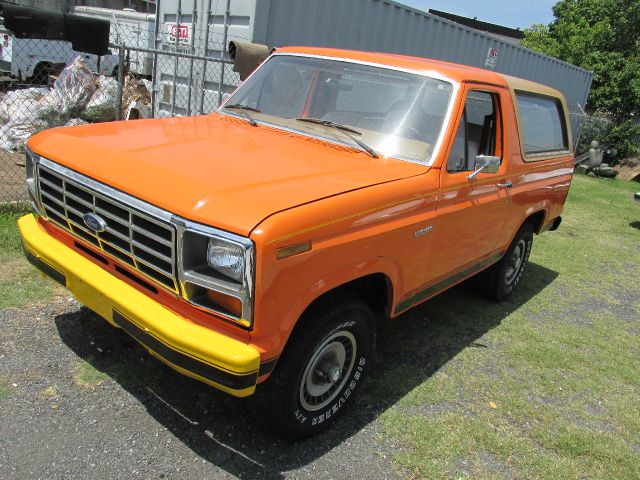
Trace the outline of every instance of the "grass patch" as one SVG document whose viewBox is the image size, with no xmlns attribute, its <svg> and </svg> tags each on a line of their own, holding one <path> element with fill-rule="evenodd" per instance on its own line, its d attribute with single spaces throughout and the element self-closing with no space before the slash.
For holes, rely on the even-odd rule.
<svg viewBox="0 0 640 480">
<path fill-rule="evenodd" d="M 52 386 L 46 388 L 39 392 L 39 396 L 42 398 L 53 398 L 57 396 L 58 396 L 58 392 L 56 388 Z"/>
<path fill-rule="evenodd" d="M 56 292 L 60 292 L 63 290 L 53 282 L 45 278 L 24 259 L 17 223 L 18 219 L 30 211 L 24 205 L 0 204 L 0 308 L 12 307 L 19 308 L 30 303 L 48 301 Z"/>
<path fill-rule="evenodd" d="M 2 386 L 0 384 L 0 401 L 7 399 L 11 396 L 12 391 L 10 387 Z"/>
<path fill-rule="evenodd" d="M 618 180 L 609 181 L 580 176 L 574 179 L 560 229 L 535 238 L 530 267 L 515 295 L 503 304 L 490 304 L 463 287 L 439 296 L 401 319 L 402 329 L 391 326 L 382 348 L 402 357 L 397 366 L 383 369 L 382 378 L 368 391 L 371 398 L 389 396 L 391 405 L 381 416 L 384 440 L 394 446 L 393 461 L 408 476 L 434 479 L 443 478 L 640 478 L 640 422 L 638 412 L 640 385 L 640 318 L 638 314 L 640 293 L 640 233 L 634 226 L 640 219 L 640 209 L 631 198 L 639 184 Z"/>
<path fill-rule="evenodd" d="M 94 388 L 98 386 L 103 382 L 109 378 L 108 375 L 98 370 L 92 365 L 85 361 L 83 361 L 78 365 L 77 372 L 74 376 L 74 380 L 77 385 L 87 388 Z"/>
<path fill-rule="evenodd" d="M 4 203 L 0 203 L 0 259 L 13 258 L 22 252 L 21 247 L 20 238 L 16 223 L 18 218 L 30 212 L 25 206 Z"/>
</svg>

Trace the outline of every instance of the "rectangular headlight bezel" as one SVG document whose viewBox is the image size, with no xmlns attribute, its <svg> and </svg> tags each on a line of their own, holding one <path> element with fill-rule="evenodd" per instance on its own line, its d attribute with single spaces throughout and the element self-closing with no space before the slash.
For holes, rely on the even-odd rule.
<svg viewBox="0 0 640 480">
<path fill-rule="evenodd" d="M 255 248 L 253 242 L 248 238 L 188 220 L 174 215 L 171 222 L 177 227 L 177 253 L 176 257 L 178 277 L 183 298 L 197 307 L 221 316 L 242 326 L 251 329 L 253 322 Z M 241 249 L 244 254 L 244 268 L 242 282 L 237 282 L 209 267 L 207 263 L 207 249 L 210 238 L 214 238 L 218 241 L 227 242 Z M 242 315 L 236 316 L 221 308 L 217 308 L 209 303 L 201 301 L 201 297 L 194 296 L 192 292 L 203 289 L 208 289 L 238 299 L 242 305 Z"/>
<path fill-rule="evenodd" d="M 42 216 L 42 207 L 41 207 L 38 195 L 38 184 L 37 167 L 40 161 L 41 157 L 32 151 L 25 144 L 25 180 L 30 202 L 33 208 L 38 215 Z"/>
</svg>

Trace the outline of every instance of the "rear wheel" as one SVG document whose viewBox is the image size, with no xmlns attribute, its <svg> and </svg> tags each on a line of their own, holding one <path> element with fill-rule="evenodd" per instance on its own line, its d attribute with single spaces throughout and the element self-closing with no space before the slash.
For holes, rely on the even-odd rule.
<svg viewBox="0 0 640 480">
<path fill-rule="evenodd" d="M 296 440 L 316 434 L 330 425 L 342 412 L 363 380 L 365 372 L 372 360 L 375 340 L 375 317 L 368 305 L 356 297 L 343 295 L 323 300 L 305 314 L 289 341 L 274 371 L 267 381 L 259 385 L 255 395 L 250 400 L 253 412 L 259 421 L 265 422 L 272 429 L 287 439 Z"/>
<path fill-rule="evenodd" d="M 41 62 L 36 65 L 32 76 L 29 80 L 32 84 L 41 85 L 52 85 L 65 67 L 65 63 L 57 63 Z"/>
<path fill-rule="evenodd" d="M 502 259 L 481 274 L 479 279 L 482 286 L 483 293 L 490 298 L 496 301 L 501 301 L 510 296 L 520 281 L 527 265 L 532 246 L 534 230 L 531 224 L 528 222 L 523 224 L 510 245 Z"/>
<path fill-rule="evenodd" d="M 49 84 L 50 78 L 53 71 L 53 65 L 48 62 L 39 62 L 34 69 L 33 74 L 29 79 L 31 83 L 38 85 L 45 85 Z"/>
</svg>

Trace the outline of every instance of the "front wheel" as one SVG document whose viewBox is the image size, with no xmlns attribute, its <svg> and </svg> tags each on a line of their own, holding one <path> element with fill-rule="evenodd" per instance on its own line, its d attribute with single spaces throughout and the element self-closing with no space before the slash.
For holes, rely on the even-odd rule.
<svg viewBox="0 0 640 480">
<path fill-rule="evenodd" d="M 252 401 L 254 414 L 283 437 L 293 441 L 314 435 L 329 426 L 342 412 L 363 380 L 366 371 L 372 361 L 375 339 L 375 317 L 368 305 L 354 296 L 339 296 L 323 301 L 311 309 L 300 321 L 270 378 L 260 385 Z"/>
<path fill-rule="evenodd" d="M 516 234 L 513 240 L 502 259 L 491 267 L 483 272 L 480 277 L 484 294 L 493 300 L 498 301 L 502 301 L 511 295 L 520 281 L 527 265 L 532 246 L 534 230 L 531 224 L 527 221 Z"/>
</svg>

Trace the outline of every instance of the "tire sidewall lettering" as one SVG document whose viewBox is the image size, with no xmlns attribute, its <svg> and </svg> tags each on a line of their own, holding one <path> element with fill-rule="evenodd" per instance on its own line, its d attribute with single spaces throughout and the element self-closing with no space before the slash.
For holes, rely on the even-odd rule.
<svg viewBox="0 0 640 480">
<path fill-rule="evenodd" d="M 519 283 L 522 276 L 526 268 L 532 247 L 532 238 L 525 238 L 526 245 L 526 249 L 524 257 L 521 265 L 515 279 L 508 286 L 506 283 L 506 268 L 503 272 L 503 282 L 505 291 L 508 295 L 512 292 Z"/>
<path fill-rule="evenodd" d="M 339 412 L 341 408 L 345 405 L 358 385 L 359 381 L 362 377 L 367 361 L 366 357 L 361 356 L 356 363 L 356 365 L 351 374 L 349 382 L 345 384 L 341 393 L 332 403 L 323 408 L 321 412 L 308 412 L 301 407 L 294 413 L 297 420 L 300 424 L 308 424 L 312 426 L 318 425 L 328 420 Z"/>
</svg>

